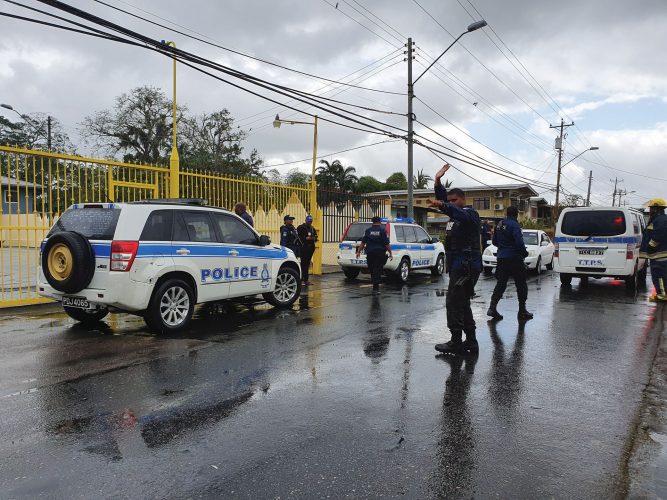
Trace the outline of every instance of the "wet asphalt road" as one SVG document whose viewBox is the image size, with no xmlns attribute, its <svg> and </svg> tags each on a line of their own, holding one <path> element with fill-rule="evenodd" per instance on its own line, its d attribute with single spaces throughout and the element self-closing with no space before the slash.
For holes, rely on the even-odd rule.
<svg viewBox="0 0 667 500">
<path fill-rule="evenodd" d="M 367 279 L 345 284 L 340 274 L 323 276 L 289 313 L 264 306 L 201 311 L 190 332 L 182 336 L 156 337 L 147 332 L 141 320 L 125 315 L 111 315 L 100 328 L 86 331 L 60 313 L 42 310 L 20 315 L 4 314 L 0 320 L 0 498 L 134 498 L 395 497 L 607 498 L 623 492 L 625 463 L 643 390 L 664 322 L 664 308 L 647 302 L 645 292 L 628 296 L 622 284 L 595 280 L 587 287 L 561 288 L 556 274 L 530 278 L 529 306 L 537 318 L 521 326 L 516 320 L 517 302 L 512 286 L 499 308 L 506 318 L 494 326 L 484 316 L 494 279 L 481 277 L 474 306 L 481 352 L 477 358 L 437 358 L 432 345 L 446 339 L 444 306 L 446 281 L 425 275 L 413 279 L 409 286 L 387 285 L 380 298 L 373 297 Z"/>
</svg>

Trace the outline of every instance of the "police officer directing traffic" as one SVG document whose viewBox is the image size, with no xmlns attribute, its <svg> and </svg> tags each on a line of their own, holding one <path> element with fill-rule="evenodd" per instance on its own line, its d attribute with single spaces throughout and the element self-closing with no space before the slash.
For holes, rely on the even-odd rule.
<svg viewBox="0 0 667 500">
<path fill-rule="evenodd" d="M 285 247 L 293 251 L 297 257 L 300 255 L 300 249 L 301 247 L 299 238 L 296 229 L 293 224 L 295 218 L 290 215 L 284 215 L 284 225 L 280 229 L 280 245 Z"/>
<path fill-rule="evenodd" d="M 481 271 L 480 228 L 480 219 L 478 213 L 472 208 L 466 207 L 465 193 L 457 188 L 448 190 L 441 184 L 441 179 L 451 166 L 447 163 L 435 174 L 435 192 L 436 200 L 429 200 L 430 206 L 439 209 L 451 218 L 446 227 L 445 247 L 446 255 L 446 266 L 449 277 L 449 282 L 446 300 L 447 324 L 451 334 L 451 341 L 435 345 L 435 350 L 447 354 L 477 353 L 479 349 L 476 337 L 476 326 L 471 309 L 470 300 L 474 293 L 474 286 Z M 466 341 L 462 341 L 463 332 L 466 334 Z"/>
<path fill-rule="evenodd" d="M 493 237 L 493 244 L 498 248 L 497 255 L 497 267 L 496 272 L 497 282 L 492 295 L 490 306 L 486 314 L 496 321 L 504 318 L 497 310 L 497 305 L 506 290 L 508 279 L 512 276 L 516 286 L 519 303 L 519 311 L 517 316 L 519 320 L 528 320 L 533 318 L 533 314 L 527 311 L 526 306 L 528 291 L 526 280 L 526 269 L 524 261 L 528 254 L 523 238 L 522 229 L 518 222 L 518 207 L 509 206 L 506 213 L 507 217 L 497 225 Z"/>
<path fill-rule="evenodd" d="M 652 300 L 662 302 L 667 302 L 667 291 L 666 287 L 667 275 L 667 216 L 664 211 L 667 206 L 667 201 L 657 198 L 649 201 L 647 204 L 650 216 L 648 224 L 644 233 L 640 249 L 640 257 L 647 258 L 650 264 L 650 268 L 652 280 L 655 287 L 656 294 L 650 298 Z"/>
<path fill-rule="evenodd" d="M 388 257 L 393 260 L 392 251 L 389 240 L 384 227 L 382 226 L 380 217 L 372 217 L 372 226 L 366 229 L 365 233 L 361 240 L 361 244 L 357 249 L 356 256 L 358 260 L 364 248 L 366 251 L 368 268 L 370 272 L 373 286 L 373 293 L 379 293 L 379 286 L 383 269 Z"/>
</svg>

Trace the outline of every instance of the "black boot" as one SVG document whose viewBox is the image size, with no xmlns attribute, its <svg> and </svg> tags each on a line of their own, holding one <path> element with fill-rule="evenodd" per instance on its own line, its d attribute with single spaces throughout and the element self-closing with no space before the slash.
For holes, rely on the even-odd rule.
<svg viewBox="0 0 667 500">
<path fill-rule="evenodd" d="M 475 354 L 479 352 L 479 348 L 478 343 L 476 337 L 476 333 L 474 330 L 466 333 L 466 340 L 464 341 L 462 346 L 463 352 L 471 354 Z"/>
<path fill-rule="evenodd" d="M 517 317 L 520 320 L 528 320 L 533 319 L 533 314 L 529 312 L 526 308 L 526 306 L 525 301 L 524 303 L 520 303 L 518 312 Z"/>
<path fill-rule="evenodd" d="M 463 348 L 462 335 L 462 331 L 455 331 L 451 333 L 452 337 L 451 340 L 445 343 L 437 344 L 435 345 L 435 349 L 441 353 L 446 354 L 460 354 Z"/>
<path fill-rule="evenodd" d="M 489 316 L 494 320 L 502 320 L 503 316 L 498 312 L 496 308 L 497 306 L 497 301 L 492 301 L 488 310 L 487 311 L 487 316 Z"/>
</svg>

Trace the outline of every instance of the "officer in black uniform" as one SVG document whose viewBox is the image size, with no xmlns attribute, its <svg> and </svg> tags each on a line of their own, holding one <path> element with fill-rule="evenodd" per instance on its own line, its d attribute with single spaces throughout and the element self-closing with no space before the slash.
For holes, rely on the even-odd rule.
<svg viewBox="0 0 667 500">
<path fill-rule="evenodd" d="M 519 303 L 518 320 L 530 320 L 534 316 L 526 310 L 526 305 L 528 290 L 526 279 L 526 270 L 524 260 L 528 253 L 523 238 L 522 229 L 518 222 L 518 208 L 510 205 L 507 209 L 507 217 L 497 225 L 493 238 L 493 244 L 498 248 L 497 255 L 497 267 L 496 272 L 497 282 L 492 295 L 490 306 L 486 314 L 496 321 L 504 318 L 497 310 L 497 305 L 506 289 L 508 280 L 512 276 L 516 286 Z"/>
<path fill-rule="evenodd" d="M 451 218 L 446 227 L 445 249 L 446 253 L 446 265 L 449 276 L 449 282 L 446 300 L 447 323 L 451 333 L 451 340 L 434 346 L 437 351 L 447 354 L 477 353 L 479 349 L 476 337 L 476 326 L 471 309 L 470 300 L 474 293 L 474 286 L 481 272 L 480 221 L 478 213 L 472 208 L 466 206 L 465 192 L 457 188 L 448 191 L 441 183 L 441 179 L 451 166 L 446 163 L 435 175 L 435 189 L 436 201 L 429 200 L 430 206 L 439 209 Z M 466 341 L 462 341 L 462 334 L 466 333 Z"/>
<path fill-rule="evenodd" d="M 383 269 L 388 257 L 393 260 L 393 256 L 389 240 L 384 227 L 382 226 L 380 217 L 372 217 L 372 226 L 366 230 L 364 236 L 362 237 L 361 244 L 357 249 L 356 254 L 357 260 L 364 249 L 366 250 L 368 268 L 370 272 L 373 286 L 373 293 L 379 293 L 379 286 Z"/>
<path fill-rule="evenodd" d="M 280 245 L 285 247 L 293 251 L 297 257 L 299 257 L 301 246 L 297 231 L 293 224 L 295 218 L 290 215 L 284 215 L 284 225 L 280 227 Z"/>
<path fill-rule="evenodd" d="M 305 222 L 297 227 L 297 234 L 302 244 L 300 255 L 301 261 L 301 273 L 303 285 L 308 286 L 313 284 L 309 280 L 309 273 L 311 261 L 316 249 L 315 245 L 318 239 L 317 232 L 313 226 L 313 218 L 311 215 L 307 215 Z"/>
</svg>

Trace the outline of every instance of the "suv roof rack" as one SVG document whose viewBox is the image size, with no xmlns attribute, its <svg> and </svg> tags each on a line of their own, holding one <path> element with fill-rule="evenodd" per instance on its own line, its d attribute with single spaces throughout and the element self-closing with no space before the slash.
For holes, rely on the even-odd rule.
<svg viewBox="0 0 667 500">
<path fill-rule="evenodd" d="M 154 198 L 152 199 L 145 199 L 140 201 L 130 202 L 132 204 L 168 204 L 181 205 L 204 206 L 208 206 L 208 200 L 201 198 Z"/>
</svg>

